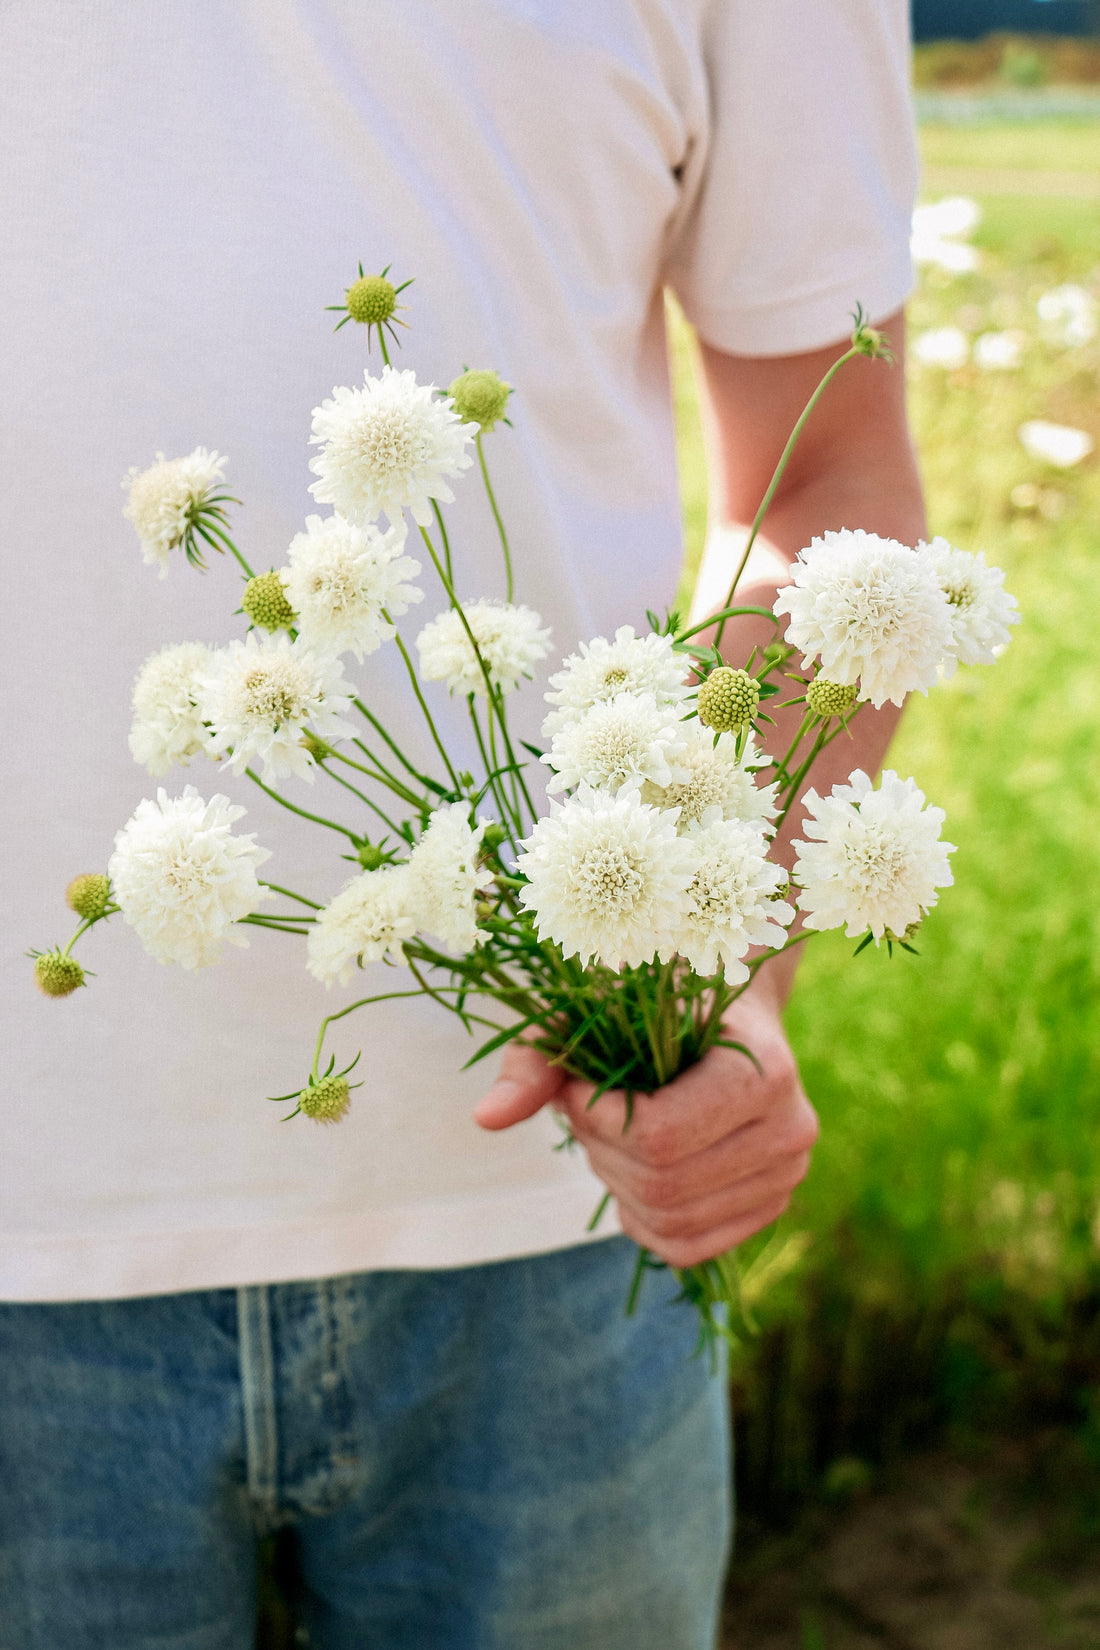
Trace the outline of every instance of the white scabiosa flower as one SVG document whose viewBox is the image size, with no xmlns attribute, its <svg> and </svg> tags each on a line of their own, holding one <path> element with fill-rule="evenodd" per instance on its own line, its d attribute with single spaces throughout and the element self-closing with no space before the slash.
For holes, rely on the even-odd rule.
<svg viewBox="0 0 1100 1650">
<path fill-rule="evenodd" d="M 143 800 L 126 826 L 117 834 L 108 869 L 113 895 L 126 921 L 134 928 L 147 951 L 161 963 L 175 962 L 191 970 L 217 963 L 223 943 L 246 946 L 246 938 L 232 926 L 272 894 L 257 883 L 256 868 L 270 857 L 269 851 L 257 845 L 253 835 L 234 835 L 230 827 L 247 812 L 219 794 L 206 801 L 189 785 L 179 798 L 169 798 L 162 787 L 155 801 Z"/>
<path fill-rule="evenodd" d="M 406 533 L 403 521 L 383 532 L 373 526 L 355 527 L 336 514 L 328 518 L 306 517 L 306 530 L 293 538 L 288 553 L 288 567 L 280 572 L 281 581 L 294 612 L 299 634 L 307 645 L 331 653 L 351 652 L 360 660 L 394 636 L 395 631 L 384 615 L 399 616 L 424 597 L 421 589 L 404 581 L 418 576 L 421 564 L 403 554 Z"/>
<path fill-rule="evenodd" d="M 786 640 L 802 651 L 804 668 L 819 654 L 823 676 L 840 686 L 859 683 L 859 697 L 879 708 L 887 700 L 900 705 L 911 690 L 924 692 L 935 681 L 940 663 L 952 654 L 953 630 L 948 601 L 927 559 L 897 542 L 860 530 L 841 530 L 814 539 L 793 564 L 794 583 L 779 592 L 772 611 L 791 615 Z"/>
<path fill-rule="evenodd" d="M 208 749 L 208 735 L 198 707 L 199 682 L 210 667 L 214 654 L 208 646 L 195 642 L 169 646 L 148 657 L 137 674 L 132 695 L 133 718 L 128 743 L 134 760 L 146 767 L 153 776 L 160 777 L 176 764 L 186 765 L 191 757 Z"/>
<path fill-rule="evenodd" d="M 139 538 L 145 563 L 159 567 L 159 577 L 166 577 L 170 551 L 184 543 L 189 529 L 207 504 L 216 484 L 223 479 L 225 457 L 199 446 L 186 457 L 170 460 L 158 453 L 156 463 L 140 472 L 134 466 L 121 484 L 128 492 L 128 501 L 122 514 L 133 523 Z"/>
<path fill-rule="evenodd" d="M 950 604 L 953 633 L 953 654 L 965 664 L 992 663 L 1010 640 L 1009 626 L 1019 623 L 1016 599 L 1003 589 L 1005 573 L 1000 568 L 986 566 L 983 553 L 973 554 L 954 548 L 943 536 L 936 536 L 929 544 L 919 544 L 916 552 L 927 557 Z M 954 672 L 955 660 L 953 656 L 945 662 L 944 673 L 949 676 Z"/>
<path fill-rule="evenodd" d="M 870 931 L 877 943 L 885 935 L 901 938 L 937 903 L 937 889 L 954 883 L 947 856 L 955 847 L 939 839 L 945 816 L 942 809 L 924 806 L 925 797 L 912 779 L 901 781 L 893 770 L 884 771 L 878 791 L 864 772 L 855 770 L 846 785 L 835 785 L 829 797 L 822 798 L 812 789 L 803 800 L 809 818 L 803 827 L 811 842 L 798 841 L 794 879 L 802 889 L 797 901 L 809 929 L 824 930 L 845 925 L 850 939 Z"/>
<path fill-rule="evenodd" d="M 933 265 L 952 273 L 968 273 L 976 269 L 980 261 L 978 251 L 963 239 L 973 232 L 980 220 L 981 210 L 978 202 L 969 197 L 955 196 L 915 207 L 913 214 L 910 245 L 913 261 L 918 264 Z"/>
<path fill-rule="evenodd" d="M 507 693 L 515 689 L 521 677 L 530 677 L 536 665 L 549 651 L 550 631 L 542 626 L 540 615 L 525 606 L 484 599 L 462 605 L 462 611 L 495 688 Z M 426 625 L 416 638 L 422 676 L 427 680 L 445 682 L 450 692 L 487 696 L 485 677 L 466 628 L 457 609 L 447 609 Z"/>
<path fill-rule="evenodd" d="M 600 636 L 580 645 L 580 652 L 566 657 L 560 670 L 551 677 L 545 700 L 558 708 L 550 712 L 544 721 L 543 736 L 550 739 L 558 729 L 584 715 L 593 705 L 609 700 L 620 692 L 651 693 L 659 704 L 678 703 L 689 696 L 692 688 L 685 682 L 686 662 L 674 652 L 672 636 L 652 634 L 637 638 L 632 626 L 619 627 L 612 642 Z"/>
<path fill-rule="evenodd" d="M 480 938 L 476 924 L 476 905 L 481 892 L 493 884 L 493 871 L 478 863 L 487 821 L 470 826 L 468 803 L 450 803 L 432 813 L 426 830 L 409 858 L 410 901 L 417 928 L 431 934 L 455 951 L 468 951 Z"/>
<path fill-rule="evenodd" d="M 1075 427 L 1061 425 L 1042 420 L 1030 420 L 1022 424 L 1017 431 L 1018 438 L 1030 456 L 1058 468 L 1073 468 L 1093 451 L 1094 443 L 1089 433 Z"/>
<path fill-rule="evenodd" d="M 717 809 L 722 819 L 745 821 L 764 833 L 777 815 L 776 784 L 760 784 L 752 770 L 769 763 L 769 758 L 758 750 L 750 739 L 738 763 L 736 737 L 727 731 L 716 737 L 695 719 L 679 724 L 676 742 L 667 755 L 677 775 L 664 787 L 647 780 L 640 789 L 641 801 L 660 808 L 679 808 L 679 828 L 682 833 L 711 810 Z"/>
<path fill-rule="evenodd" d="M 910 347 L 911 356 L 922 365 L 938 367 L 947 370 L 954 370 L 964 366 L 969 357 L 970 347 L 966 334 L 959 327 L 947 326 L 915 334 Z"/>
<path fill-rule="evenodd" d="M 1068 347 L 1078 347 L 1088 343 L 1097 335 L 1100 304 L 1088 289 L 1073 283 L 1068 283 L 1041 294 L 1037 301 L 1038 315 L 1045 328 L 1061 343 Z"/>
<path fill-rule="evenodd" d="M 343 719 L 356 689 L 344 679 L 339 659 L 310 650 L 300 639 L 292 642 L 285 633 L 259 637 L 255 631 L 217 652 L 200 684 L 200 709 L 204 720 L 210 725 L 210 754 L 230 757 L 232 771 L 239 774 L 256 759 L 263 763 L 262 778 L 277 778 L 292 774 L 312 781 L 314 760 L 301 742 L 307 727 L 322 739 L 338 738 L 354 731 Z"/>
<path fill-rule="evenodd" d="M 432 522 L 431 499 L 451 502 L 453 495 L 446 483 L 473 463 L 467 449 L 477 434 L 478 426 L 463 423 L 446 400 L 437 398 L 435 385 L 419 385 L 413 372 L 384 366 L 380 378 L 366 374 L 363 388 L 336 387 L 333 396 L 313 411 L 311 442 L 322 449 L 309 463 L 318 479 L 309 488 L 318 502 L 329 503 L 353 525 L 364 527 L 384 514 L 395 523 L 406 507 L 421 526 Z"/>
<path fill-rule="evenodd" d="M 307 941 L 307 969 L 323 985 L 346 984 L 358 964 L 386 959 L 397 964 L 405 962 L 401 944 L 414 935 L 416 925 L 411 914 L 412 898 L 408 867 L 402 864 L 365 871 L 351 879 L 318 916 Z"/>
<path fill-rule="evenodd" d="M 550 815 L 540 819 L 521 847 L 517 868 L 528 880 L 520 902 L 535 915 L 538 936 L 556 941 L 566 957 L 576 955 L 585 963 L 594 960 L 616 969 L 651 962 L 657 953 L 673 944 L 680 925 L 684 894 L 694 875 L 696 859 L 676 830 L 676 815 L 641 803 L 636 790 L 626 789 L 615 795 L 584 786 L 563 804 L 552 802 Z"/>
<path fill-rule="evenodd" d="M 742 959 L 753 945 L 776 947 L 785 943 L 785 929 L 794 919 L 794 908 L 777 896 L 788 886 L 787 872 L 766 859 L 766 842 L 758 829 L 736 820 L 723 819 L 716 808 L 702 820 L 694 822 L 683 839 L 694 855 L 694 875 L 684 896 L 680 925 L 673 943 L 661 956 L 667 962 L 675 953 L 684 957 L 699 975 L 713 975 L 721 963 L 727 982 L 742 983 L 750 974 Z"/>
<path fill-rule="evenodd" d="M 1014 330 L 984 332 L 975 339 L 973 347 L 973 360 L 982 371 L 1013 371 L 1021 365 L 1027 341 L 1026 334 Z"/>
<path fill-rule="evenodd" d="M 670 785 L 675 776 L 669 765 L 669 753 L 677 742 L 681 724 L 675 707 L 658 704 L 651 692 L 622 692 L 592 705 L 581 717 L 562 726 L 554 736 L 551 751 L 540 759 L 556 771 L 548 786 L 549 793 L 574 789 L 582 783 L 611 790 L 648 781 L 659 787 Z"/>
</svg>

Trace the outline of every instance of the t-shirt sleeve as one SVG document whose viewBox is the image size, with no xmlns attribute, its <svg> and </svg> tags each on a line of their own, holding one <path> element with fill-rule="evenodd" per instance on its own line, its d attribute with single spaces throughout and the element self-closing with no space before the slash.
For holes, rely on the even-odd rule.
<svg viewBox="0 0 1100 1650">
<path fill-rule="evenodd" d="M 910 59 L 907 0 L 716 0 L 709 12 L 706 47 L 709 105 L 706 125 L 684 170 L 681 217 L 674 229 L 665 275 L 699 334 L 718 349 L 753 356 L 797 353 L 840 341 L 851 329 L 850 316 L 858 302 L 875 322 L 902 305 L 912 284 L 908 234 L 918 175 L 909 83 Z"/>
</svg>

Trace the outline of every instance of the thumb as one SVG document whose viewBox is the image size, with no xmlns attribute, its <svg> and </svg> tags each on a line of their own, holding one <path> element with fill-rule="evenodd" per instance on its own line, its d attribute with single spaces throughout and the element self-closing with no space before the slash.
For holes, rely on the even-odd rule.
<svg viewBox="0 0 1100 1650">
<path fill-rule="evenodd" d="M 526 1044 L 517 1042 L 506 1046 L 497 1080 L 476 1107 L 473 1116 L 478 1125 L 488 1130 L 504 1129 L 531 1117 L 558 1093 L 564 1083 L 564 1076 L 560 1069 L 551 1065 L 543 1054 Z"/>
</svg>

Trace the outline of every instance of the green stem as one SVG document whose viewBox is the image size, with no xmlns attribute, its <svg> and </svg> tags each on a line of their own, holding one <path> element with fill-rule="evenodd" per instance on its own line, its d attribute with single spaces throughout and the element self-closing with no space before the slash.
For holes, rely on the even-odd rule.
<svg viewBox="0 0 1100 1650">
<path fill-rule="evenodd" d="M 782 784 L 786 784 L 787 766 L 797 750 L 803 739 L 813 724 L 815 717 L 813 712 L 807 711 L 803 718 L 796 736 L 781 760 L 775 765 L 778 780 Z"/>
<path fill-rule="evenodd" d="M 434 515 L 440 532 L 448 578 L 453 580 L 452 560 L 449 540 L 441 509 L 436 499 L 431 500 Z"/>
<path fill-rule="evenodd" d="M 780 831 L 792 806 L 795 802 L 802 784 L 823 746 L 829 718 L 826 718 L 822 723 L 809 754 L 791 781 L 787 801 L 780 814 L 775 826 L 776 834 Z"/>
<path fill-rule="evenodd" d="M 506 574 L 506 599 L 510 604 L 513 599 L 513 571 L 507 535 L 490 480 L 483 449 L 482 433 L 480 429 L 476 438 L 476 445 L 479 463 L 484 484 L 499 534 L 504 558 Z"/>
<path fill-rule="evenodd" d="M 377 803 L 339 774 L 329 769 L 322 760 L 317 766 L 331 779 L 340 784 L 359 800 L 363 805 L 371 809 L 388 828 L 395 836 L 401 837 L 401 828 L 381 808 Z"/>
<path fill-rule="evenodd" d="M 419 809 L 423 800 L 383 767 L 369 750 L 360 746 L 369 757 L 374 764 L 373 768 L 368 767 L 333 747 L 329 747 L 329 753 L 325 760 L 339 760 L 374 781 L 383 785 L 404 801 Z"/>
<path fill-rule="evenodd" d="M 779 622 L 771 610 L 756 606 L 747 605 L 727 607 L 707 617 L 687 630 L 676 633 L 675 639 L 677 643 L 681 643 L 708 628 L 716 622 L 739 616 L 757 616 L 770 620 L 775 628 L 779 629 Z"/>
<path fill-rule="evenodd" d="M 266 794 L 286 809 L 306 819 L 324 826 L 348 837 L 354 845 L 358 846 L 358 839 L 355 832 L 344 826 L 303 809 L 292 803 L 269 786 L 250 768 L 246 768 L 245 773 Z"/>
<path fill-rule="evenodd" d="M 195 528 L 214 548 L 218 548 L 211 538 L 211 533 L 234 556 L 249 579 L 255 576 L 250 566 L 227 533 L 221 529 L 207 517 L 201 523 L 197 521 L 193 524 Z"/>
<path fill-rule="evenodd" d="M 729 587 L 723 606 L 730 606 L 737 586 L 747 564 L 752 547 L 766 512 L 776 492 L 799 437 L 818 401 L 830 382 L 848 361 L 865 352 L 853 346 L 845 352 L 827 371 L 811 396 L 788 438 L 767 489 L 751 525 L 749 535 L 739 563 Z M 726 619 L 720 621 L 715 643 L 715 647 L 720 647 Z"/>
<path fill-rule="evenodd" d="M 314 920 L 287 916 L 281 918 L 275 915 L 269 915 L 262 913 L 252 913 L 235 920 L 242 925 L 253 925 L 274 931 L 304 936 L 308 936 L 310 929 L 293 925 L 296 923 Z"/>
<path fill-rule="evenodd" d="M 381 723 L 359 698 L 354 698 L 353 703 L 393 752 L 404 767 L 420 784 L 429 789 L 436 788 L 435 783 L 424 775 L 412 765 Z"/>
<path fill-rule="evenodd" d="M 434 741 L 442 759 L 456 795 L 460 794 L 461 788 L 456 774 L 425 700 L 411 659 L 400 635 L 395 629 L 395 642 L 405 664 L 413 689 Z M 386 614 L 387 622 L 392 622 Z"/>
<path fill-rule="evenodd" d="M 286 897 L 317 911 L 324 909 L 323 906 L 285 888 L 258 878 L 261 887 L 266 887 L 274 892 Z"/>
</svg>

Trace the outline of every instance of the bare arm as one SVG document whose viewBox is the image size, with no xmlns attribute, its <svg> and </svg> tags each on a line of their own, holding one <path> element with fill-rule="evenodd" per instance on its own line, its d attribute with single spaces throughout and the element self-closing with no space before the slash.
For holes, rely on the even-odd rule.
<svg viewBox="0 0 1100 1650">
<path fill-rule="evenodd" d="M 758 1055 L 762 1073 L 734 1051 L 718 1048 L 655 1095 L 637 1098 L 632 1123 L 624 1133 L 625 1100 L 612 1092 L 587 1111 L 590 1086 L 560 1077 L 533 1049 L 514 1044 L 505 1052 L 500 1077 L 474 1113 L 486 1129 L 508 1128 L 551 1102 L 564 1112 L 596 1171 L 616 1197 L 624 1231 L 671 1264 L 687 1267 L 733 1246 L 778 1217 L 806 1171 L 817 1125 L 778 1018 L 793 975 L 796 952 L 767 965 L 729 1013 L 730 1032 Z M 831 528 L 861 527 L 914 545 L 924 531 L 923 504 L 905 419 L 901 316 L 884 323 L 899 359 L 894 368 L 866 358 L 850 362 L 828 388 L 808 424 L 767 516 L 739 603 L 770 607 L 787 565 L 812 538 Z M 712 521 L 694 609 L 699 619 L 721 607 L 750 523 L 790 431 L 826 369 L 844 348 L 839 345 L 807 354 L 764 359 L 733 356 L 702 346 L 701 373 Z M 811 782 L 823 792 L 858 767 L 877 772 L 898 716 L 889 707 L 877 712 L 865 708 L 852 720 L 852 738 L 838 738 L 819 758 Z M 722 651 L 737 665 L 773 633 L 765 622 L 741 619 L 726 625 Z M 796 710 L 779 713 L 766 743 L 771 750 L 785 750 L 801 719 Z M 796 805 L 777 844 L 777 856 L 789 864 L 801 817 Z"/>
</svg>

